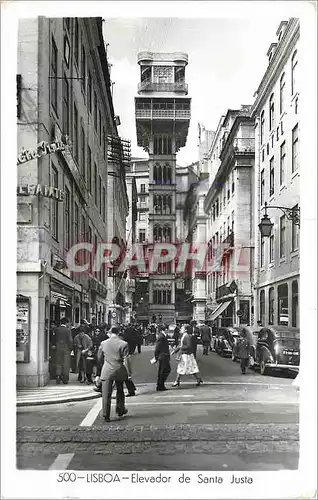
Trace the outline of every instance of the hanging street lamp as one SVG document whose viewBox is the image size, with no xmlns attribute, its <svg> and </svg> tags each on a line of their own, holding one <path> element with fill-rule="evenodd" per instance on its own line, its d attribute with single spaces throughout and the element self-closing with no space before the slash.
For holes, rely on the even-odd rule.
<svg viewBox="0 0 318 500">
<path fill-rule="evenodd" d="M 278 206 L 268 206 L 266 201 L 263 208 L 265 212 L 258 226 L 262 237 L 270 237 L 273 225 L 274 225 L 268 216 L 267 211 L 269 209 L 280 209 L 284 214 L 288 220 L 292 220 L 294 224 L 300 226 L 300 208 L 298 207 L 290 208 Z"/>
</svg>

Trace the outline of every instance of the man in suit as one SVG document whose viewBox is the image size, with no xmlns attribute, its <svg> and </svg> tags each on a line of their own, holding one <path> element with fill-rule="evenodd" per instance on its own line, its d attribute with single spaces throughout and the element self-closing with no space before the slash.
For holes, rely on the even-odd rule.
<svg viewBox="0 0 318 500">
<path fill-rule="evenodd" d="M 117 391 L 116 396 L 116 413 L 120 416 L 126 415 L 128 411 L 125 407 L 125 397 L 123 387 L 123 383 L 127 378 L 131 376 L 130 369 L 128 343 L 119 337 L 119 327 L 112 327 L 110 334 L 110 338 L 102 342 L 98 351 L 98 359 L 100 363 L 103 359 L 103 365 L 100 378 L 102 383 L 102 401 L 103 415 L 106 422 L 110 422 L 111 398 L 114 380 L 115 382 Z M 127 370 L 125 367 L 126 363 Z"/>
<path fill-rule="evenodd" d="M 188 333 L 191 333 L 191 341 L 192 353 L 196 359 L 198 340 L 200 333 L 198 327 L 196 326 L 196 322 L 195 320 L 191 320 L 190 325 L 190 330 L 188 330 Z"/>
<path fill-rule="evenodd" d="M 56 383 L 60 384 L 61 380 L 64 384 L 68 384 L 69 379 L 70 367 L 70 356 L 73 344 L 73 340 L 70 328 L 68 326 L 68 319 L 65 317 L 61 319 L 60 326 L 55 329 L 56 356 Z"/>
<path fill-rule="evenodd" d="M 164 391 L 168 389 L 165 386 L 165 382 L 171 372 L 170 359 L 169 342 L 164 327 L 160 327 L 158 339 L 156 344 L 155 353 L 155 358 L 158 363 L 159 361 L 158 371 L 157 386 L 156 391 Z"/>
<path fill-rule="evenodd" d="M 201 336 L 203 347 L 203 355 L 208 355 L 209 346 L 211 345 L 211 340 L 212 336 L 211 333 L 211 329 L 206 322 L 201 328 Z"/>
</svg>

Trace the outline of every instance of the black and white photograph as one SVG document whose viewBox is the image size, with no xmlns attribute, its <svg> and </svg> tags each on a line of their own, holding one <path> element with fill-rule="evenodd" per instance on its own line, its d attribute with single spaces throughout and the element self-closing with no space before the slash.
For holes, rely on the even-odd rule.
<svg viewBox="0 0 318 500">
<path fill-rule="evenodd" d="M 82 2 L 55 2 L 10 2 L 22 6 L 13 10 L 10 83 L 13 99 L 7 102 L 8 125 L 2 112 L 2 128 L 10 128 L 10 150 L 2 169 L 2 184 L 10 193 L 10 209 L 2 199 L 2 216 L 11 227 L 1 246 L 12 240 L 1 265 L 7 268 L 2 293 L 14 308 L 3 306 L 2 336 L 11 349 L 2 348 L 2 396 L 14 398 L 4 422 L 13 424 L 12 465 L 26 484 L 7 484 L 3 498 L 30 498 L 41 489 L 29 490 L 40 476 L 45 498 L 178 498 L 293 498 L 316 498 L 313 468 L 316 463 L 316 329 L 316 140 L 317 94 L 315 71 L 317 52 L 311 35 L 316 33 L 315 2 L 197 2 L 119 2 Z M 11 323 L 16 314 L 16 350 Z M 5 258 L 11 253 L 12 271 Z M 312 54 L 305 50 L 312 41 Z M 13 177 L 6 182 L 7 169 Z"/>
</svg>

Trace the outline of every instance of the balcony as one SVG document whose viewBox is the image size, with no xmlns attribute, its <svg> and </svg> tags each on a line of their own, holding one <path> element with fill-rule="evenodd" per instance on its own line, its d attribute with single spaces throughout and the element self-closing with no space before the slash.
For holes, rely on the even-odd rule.
<svg viewBox="0 0 318 500">
<path fill-rule="evenodd" d="M 221 242 L 224 244 L 229 245 L 229 248 L 226 250 L 233 249 L 234 245 L 234 232 L 232 232 Z"/>
<path fill-rule="evenodd" d="M 237 138 L 233 140 L 232 146 L 235 154 L 255 153 L 255 138 Z"/>
<path fill-rule="evenodd" d="M 227 296 L 232 293 L 228 285 L 227 284 L 223 284 L 225 285 L 222 285 L 216 289 L 216 300 L 222 299 L 223 297 Z"/>
<path fill-rule="evenodd" d="M 171 119 L 190 120 L 191 116 L 191 112 L 190 109 L 161 109 L 146 108 L 142 109 L 136 109 L 136 118 L 143 119 Z"/>
<path fill-rule="evenodd" d="M 188 85 L 183 81 L 176 82 L 172 83 L 167 83 L 163 82 L 157 83 L 153 82 L 149 79 L 146 80 L 138 84 L 138 92 L 143 92 L 147 91 L 152 92 L 182 92 L 188 95 Z"/>
</svg>

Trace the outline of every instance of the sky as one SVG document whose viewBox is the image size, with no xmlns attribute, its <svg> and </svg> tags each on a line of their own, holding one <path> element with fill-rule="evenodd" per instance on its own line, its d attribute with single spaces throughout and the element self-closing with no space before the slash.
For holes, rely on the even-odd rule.
<svg viewBox="0 0 318 500">
<path fill-rule="evenodd" d="M 276 41 L 276 31 L 281 20 L 288 20 L 288 14 L 285 19 L 271 11 L 271 17 L 236 18 L 212 18 L 208 19 L 178 18 L 104 18 L 104 37 L 111 66 L 111 78 L 114 83 L 113 93 L 115 112 L 121 119 L 119 134 L 123 137 L 131 140 L 133 157 L 139 157 L 147 155 L 142 149 L 137 147 L 134 111 L 134 98 L 137 94 L 137 86 L 140 79 L 139 67 L 137 63 L 137 53 L 143 50 L 158 52 L 169 52 L 180 51 L 188 53 L 189 61 L 186 71 L 186 81 L 189 87 L 189 95 L 192 99 L 192 112 L 187 144 L 178 154 L 177 161 L 179 165 L 187 165 L 198 160 L 198 121 L 210 130 L 216 130 L 220 117 L 228 108 L 237 109 L 243 104 L 252 104 L 254 100 L 253 96 L 267 68 L 267 51 L 271 43 Z"/>
</svg>

